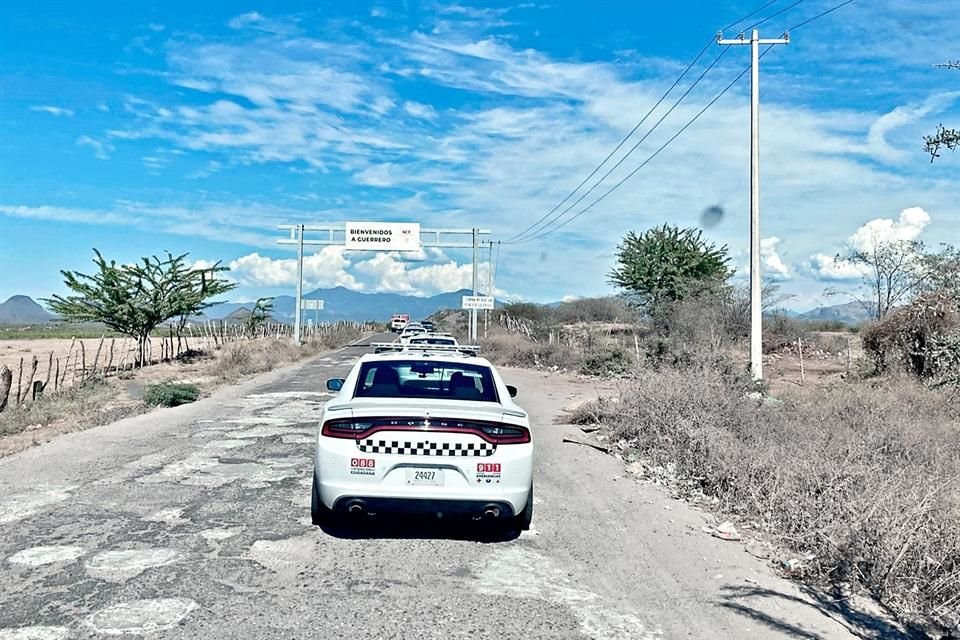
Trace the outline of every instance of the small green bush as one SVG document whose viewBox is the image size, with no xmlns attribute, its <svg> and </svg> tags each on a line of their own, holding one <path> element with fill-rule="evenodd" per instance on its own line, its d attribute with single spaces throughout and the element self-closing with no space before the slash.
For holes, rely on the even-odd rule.
<svg viewBox="0 0 960 640">
<path fill-rule="evenodd" d="M 173 407 L 194 402 L 199 398 L 201 393 L 199 387 L 193 384 L 166 382 L 147 386 L 144 393 L 144 402 L 149 405 L 156 406 Z"/>
</svg>

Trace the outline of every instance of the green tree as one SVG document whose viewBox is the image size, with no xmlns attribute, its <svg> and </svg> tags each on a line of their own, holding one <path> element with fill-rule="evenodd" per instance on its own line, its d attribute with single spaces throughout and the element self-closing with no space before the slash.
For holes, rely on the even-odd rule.
<svg viewBox="0 0 960 640">
<path fill-rule="evenodd" d="M 942 147 L 952 151 L 960 146 L 960 130 L 947 128 L 940 124 L 933 136 L 924 136 L 925 150 L 931 155 L 931 163 L 940 156 L 940 151 Z M 947 69 L 960 70 L 960 61 L 954 61 L 936 65 L 936 67 Z"/>
<path fill-rule="evenodd" d="M 253 308 L 245 321 L 245 330 L 247 335 L 252 336 L 270 319 L 274 309 L 272 297 L 262 297 L 257 300 Z"/>
<path fill-rule="evenodd" d="M 212 267 L 200 269 L 190 268 L 186 262 L 186 255 L 174 256 L 168 252 L 165 259 L 143 257 L 139 263 L 119 265 L 114 261 L 107 261 L 98 250 L 94 249 L 97 272 L 92 275 L 71 271 L 61 271 L 66 285 L 74 294 L 66 296 L 56 295 L 45 301 L 53 311 L 67 320 L 100 322 L 120 333 L 135 338 L 138 346 L 138 364 L 143 365 L 147 358 L 147 342 L 150 334 L 157 326 L 171 319 L 178 319 L 178 325 L 182 326 L 188 318 L 215 304 L 211 299 L 232 290 L 236 285 L 219 278 L 216 275 L 228 269 L 217 264 Z"/>
<path fill-rule="evenodd" d="M 700 230 L 693 228 L 680 228 L 666 224 L 641 233 L 629 232 L 618 247 L 616 265 L 609 275 L 608 280 L 642 305 L 651 308 L 681 300 L 689 296 L 704 292 L 717 292 L 723 289 L 733 272 L 729 265 L 728 249 L 725 245 L 718 247 L 704 239 Z"/>
</svg>

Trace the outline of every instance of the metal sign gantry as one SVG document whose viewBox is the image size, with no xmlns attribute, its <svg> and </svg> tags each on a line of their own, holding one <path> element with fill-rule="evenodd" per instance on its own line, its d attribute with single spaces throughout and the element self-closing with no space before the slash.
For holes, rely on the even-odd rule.
<svg viewBox="0 0 960 640">
<path fill-rule="evenodd" d="M 301 341 L 302 330 L 303 254 L 304 246 L 346 246 L 346 225 L 317 225 L 296 224 L 292 225 L 279 225 L 277 229 L 289 231 L 289 237 L 276 241 L 281 245 L 297 245 L 297 283 L 294 340 L 298 345 Z M 420 247 L 425 248 L 448 248 L 473 249 L 472 268 L 472 287 L 474 297 L 478 292 L 478 251 L 483 244 L 481 236 L 490 236 L 490 230 L 477 228 L 420 228 Z M 477 337 L 477 312 L 474 308 L 470 314 L 470 338 L 475 341 Z M 325 237 L 310 239 L 305 238 L 306 232 L 313 232 Z M 470 242 L 456 238 L 470 235 Z M 378 251 L 372 247 L 369 251 Z"/>
</svg>

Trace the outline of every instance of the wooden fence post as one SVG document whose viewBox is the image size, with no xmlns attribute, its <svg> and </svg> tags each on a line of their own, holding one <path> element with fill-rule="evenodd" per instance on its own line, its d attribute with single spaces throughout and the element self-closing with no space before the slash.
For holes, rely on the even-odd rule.
<svg viewBox="0 0 960 640">
<path fill-rule="evenodd" d="M 18 373 L 18 379 L 17 392 L 14 403 L 14 407 L 20 404 L 20 400 L 22 388 L 23 361 L 23 357 L 20 358 Z"/>
<path fill-rule="evenodd" d="M 0 412 L 2 412 L 7 406 L 12 383 L 12 372 L 5 364 L 0 367 Z"/>
<path fill-rule="evenodd" d="M 82 339 L 80 340 L 81 354 L 81 384 L 85 383 L 86 377 L 86 371 L 85 348 L 84 343 Z"/>
<path fill-rule="evenodd" d="M 56 370 L 54 376 L 54 391 L 57 392 L 62 388 L 59 382 L 60 362 L 59 356 L 56 359 Z"/>
<path fill-rule="evenodd" d="M 33 355 L 32 358 L 30 375 L 22 396 L 19 400 L 19 404 L 22 404 L 26 402 L 28 395 L 30 395 L 34 379 L 38 366 L 38 359 L 36 355 Z"/>
<path fill-rule="evenodd" d="M 798 350 L 800 366 L 801 381 L 801 385 L 805 385 L 805 376 L 803 360 L 802 338 L 798 338 Z"/>
<path fill-rule="evenodd" d="M 96 353 L 92 367 L 92 371 L 91 376 L 96 378 L 97 372 L 97 368 L 100 355 L 105 338 L 105 335 L 102 335 Z"/>
<path fill-rule="evenodd" d="M 48 366 L 45 379 L 42 386 L 41 392 L 45 390 L 50 381 L 53 365 L 53 352 L 51 351 L 48 362 Z"/>
</svg>

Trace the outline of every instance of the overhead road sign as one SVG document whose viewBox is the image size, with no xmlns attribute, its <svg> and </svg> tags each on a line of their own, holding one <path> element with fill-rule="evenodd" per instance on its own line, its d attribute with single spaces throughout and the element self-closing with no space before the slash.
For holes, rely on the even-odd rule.
<svg viewBox="0 0 960 640">
<path fill-rule="evenodd" d="M 301 305 L 303 310 L 324 310 L 325 306 L 325 301 L 322 299 L 316 299 L 302 298 Z"/>
<path fill-rule="evenodd" d="M 345 241 L 344 246 L 346 250 L 379 251 L 420 251 L 420 223 L 359 222 L 352 222 L 348 221 L 345 225 Z"/>
</svg>

